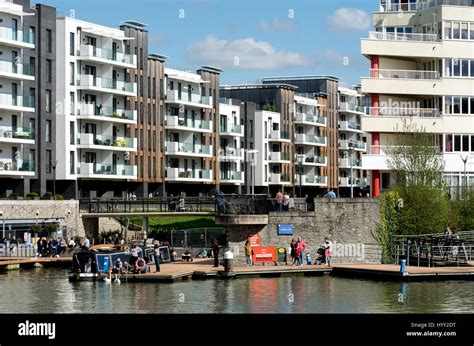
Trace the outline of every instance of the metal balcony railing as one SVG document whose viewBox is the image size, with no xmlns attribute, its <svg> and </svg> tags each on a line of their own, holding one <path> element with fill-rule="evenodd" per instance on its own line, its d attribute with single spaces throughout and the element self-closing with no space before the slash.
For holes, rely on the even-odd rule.
<svg viewBox="0 0 474 346">
<path fill-rule="evenodd" d="M 370 69 L 370 78 L 377 78 L 381 79 L 385 78 L 392 79 L 407 79 L 428 80 L 435 80 L 440 79 L 440 73 L 437 71 L 410 70 L 385 69 Z"/>
<path fill-rule="evenodd" d="M 438 35 L 434 34 L 410 33 L 401 33 L 381 32 L 377 32 L 371 31 L 368 38 L 372 40 L 376 40 L 399 41 L 406 41 L 429 42 L 433 42 L 440 41 Z"/>
</svg>

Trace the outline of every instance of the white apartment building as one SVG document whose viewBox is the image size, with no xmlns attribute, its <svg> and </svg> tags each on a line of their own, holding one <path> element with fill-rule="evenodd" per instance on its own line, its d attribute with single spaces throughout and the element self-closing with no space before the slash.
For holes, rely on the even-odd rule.
<svg viewBox="0 0 474 346">
<path fill-rule="evenodd" d="M 321 134 L 321 130 L 327 126 L 327 118 L 321 115 L 321 109 L 325 106 L 318 103 L 317 99 L 300 96 L 296 94 L 294 98 L 294 108 L 293 112 L 294 116 L 295 136 L 295 157 L 293 162 L 298 167 L 295 170 L 296 176 L 295 178 L 296 186 L 314 186 L 323 187 L 327 185 L 327 177 L 321 173 L 321 167 L 327 167 L 328 159 L 323 153 L 322 148 L 327 147 L 327 138 Z"/>
<path fill-rule="evenodd" d="M 137 140 L 129 130 L 129 125 L 137 123 L 136 112 L 127 108 L 126 97 L 137 97 L 137 83 L 125 81 L 126 69 L 137 68 L 136 56 L 125 51 L 126 38 L 123 31 L 98 25 L 72 18 L 67 17 L 57 19 L 57 135 L 57 180 L 122 180 L 137 179 L 137 167 L 129 164 L 130 153 L 137 150 Z"/>
<path fill-rule="evenodd" d="M 209 183 L 213 182 L 213 169 L 206 169 L 205 158 L 211 159 L 214 155 L 212 145 L 206 145 L 204 135 L 214 133 L 213 120 L 205 120 L 204 109 L 213 109 L 213 96 L 203 96 L 202 90 L 207 87 L 208 81 L 202 79 L 199 74 L 165 67 L 165 76 L 164 80 L 166 93 L 165 98 L 165 162 L 166 182 L 203 183 Z"/>
<path fill-rule="evenodd" d="M 452 188 L 474 183 L 474 6 L 472 0 L 433 0 L 427 1 L 381 0 L 379 10 L 373 14 L 375 31 L 369 33 L 369 37 L 362 40 L 362 54 L 372 61 L 368 77 L 362 78 L 362 92 L 371 96 L 370 116 L 362 118 L 362 130 L 372 133 L 372 145 L 368 154 L 363 156 L 363 168 L 371 171 L 373 196 L 378 196 L 381 190 L 389 187 L 392 181 L 387 163 L 386 151 L 388 146 L 394 145 L 394 135 L 402 126 L 402 120 L 408 119 L 418 126 L 433 134 L 433 141 L 442 151 L 445 162 L 445 175 Z M 463 179 L 464 175 L 468 177 L 469 183 Z"/>
<path fill-rule="evenodd" d="M 220 183 L 226 185 L 234 185 L 238 187 L 238 191 L 241 193 L 241 188 L 245 181 L 245 174 L 244 165 L 245 159 L 244 140 L 244 128 L 243 121 L 240 114 L 240 101 L 221 97 L 219 106 L 220 120 L 220 144 L 219 149 L 220 171 Z"/>
<path fill-rule="evenodd" d="M 0 105 L 0 179 L 21 179 L 28 176 L 35 176 L 35 150 L 26 150 L 25 145 L 35 145 L 34 123 L 28 123 L 24 118 L 24 112 L 35 112 L 35 95 L 24 94 L 23 81 L 35 81 L 35 65 L 31 66 L 28 61 L 24 61 L 23 54 L 25 50 L 35 49 L 35 32 L 25 29 L 23 23 L 24 16 L 30 15 L 23 12 L 23 7 L 7 1 L 0 3 Z"/>
<path fill-rule="evenodd" d="M 338 88 L 339 98 L 339 118 L 338 122 L 339 130 L 339 187 L 344 188 L 366 187 L 368 183 L 366 172 L 362 168 L 362 155 L 366 153 L 367 149 L 367 142 L 365 134 L 361 128 L 361 119 L 365 114 L 364 97 L 360 92 L 360 88 L 356 87 L 354 88 L 339 84 Z"/>
</svg>

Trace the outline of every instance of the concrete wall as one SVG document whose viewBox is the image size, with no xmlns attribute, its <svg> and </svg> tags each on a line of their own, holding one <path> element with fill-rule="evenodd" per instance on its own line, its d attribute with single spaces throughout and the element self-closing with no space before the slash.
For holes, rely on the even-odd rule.
<svg viewBox="0 0 474 346">
<path fill-rule="evenodd" d="M 317 254 L 316 252 L 326 236 L 334 242 L 333 263 L 367 263 L 380 262 L 380 248 L 372 234 L 375 230 L 380 218 L 380 205 L 378 200 L 366 199 L 336 199 L 331 203 L 324 199 L 315 199 L 316 212 L 292 212 L 270 213 L 267 226 L 228 225 L 228 235 L 229 247 L 234 253 L 234 257 L 238 265 L 246 264 L 243 249 L 245 241 L 249 233 L 259 233 L 261 246 L 274 246 L 288 248 L 292 238 L 302 237 L 307 245 L 308 252 L 314 259 Z M 295 232 L 293 236 L 277 235 L 277 224 L 294 224 Z"/>
<path fill-rule="evenodd" d="M 13 200 L 0 200 L 0 211 L 4 214 L 0 216 L 0 220 L 2 223 L 4 218 L 7 225 L 9 220 L 24 220 L 28 222 L 35 222 L 37 219 L 39 224 L 44 221 L 49 220 L 57 220 L 62 228 L 64 226 L 74 231 L 71 233 L 81 237 L 84 236 L 84 226 L 81 218 L 79 214 L 79 202 L 74 200 L 63 201 L 45 200 L 23 200 L 19 201 Z M 37 216 L 37 211 L 39 212 Z"/>
</svg>

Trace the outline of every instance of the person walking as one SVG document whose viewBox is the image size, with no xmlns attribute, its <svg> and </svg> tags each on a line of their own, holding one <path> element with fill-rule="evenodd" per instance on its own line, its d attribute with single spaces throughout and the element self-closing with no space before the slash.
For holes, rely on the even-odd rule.
<svg viewBox="0 0 474 346">
<path fill-rule="evenodd" d="M 153 255 L 154 253 L 154 259 L 156 267 L 156 272 L 160 272 L 160 254 L 159 245 L 160 244 L 156 243 L 154 245 Z"/>
<path fill-rule="evenodd" d="M 299 264 L 303 266 L 305 257 L 304 259 L 306 249 L 306 245 L 304 241 L 303 241 L 301 237 L 298 237 L 298 241 L 300 249 L 300 253 Z"/>
<path fill-rule="evenodd" d="M 295 260 L 293 265 L 295 266 L 299 266 L 301 265 L 300 263 L 301 249 L 301 245 L 298 239 L 295 243 Z"/>
<path fill-rule="evenodd" d="M 282 210 L 283 195 L 281 191 L 282 190 L 278 190 L 278 191 L 275 198 L 276 204 L 276 211 L 277 211 L 281 212 Z"/>
<path fill-rule="evenodd" d="M 253 265 L 252 258 L 253 253 L 253 249 L 251 245 L 249 240 L 247 238 L 245 245 L 245 250 L 246 260 L 247 266 L 251 266 Z"/>
<path fill-rule="evenodd" d="M 329 266 L 330 266 L 332 254 L 332 249 L 333 245 L 332 241 L 331 241 L 326 237 L 323 245 L 325 249 L 325 253 L 326 265 Z"/>
<path fill-rule="evenodd" d="M 218 257 L 219 253 L 219 245 L 217 239 L 214 239 L 213 245 L 212 248 L 214 260 L 214 267 L 218 267 L 219 263 Z"/>
</svg>

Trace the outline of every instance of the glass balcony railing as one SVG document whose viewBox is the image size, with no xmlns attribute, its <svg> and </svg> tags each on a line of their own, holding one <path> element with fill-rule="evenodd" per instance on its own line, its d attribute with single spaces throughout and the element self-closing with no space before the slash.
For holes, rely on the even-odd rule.
<svg viewBox="0 0 474 346">
<path fill-rule="evenodd" d="M 212 97 L 208 96 L 202 96 L 198 94 L 193 93 L 181 92 L 181 93 L 177 90 L 167 90 L 166 99 L 170 101 L 180 101 L 189 102 L 210 106 L 212 105 Z"/>
<path fill-rule="evenodd" d="M 16 160 L 9 160 L 1 159 L 0 157 L 0 174 L 8 172 L 16 172 L 20 171 L 29 172 L 35 172 L 35 161 L 29 160 L 24 160 L 20 159 Z"/>
<path fill-rule="evenodd" d="M 166 146 L 165 150 L 169 152 L 189 153 L 210 155 L 212 151 L 212 146 L 208 145 L 195 144 L 191 143 L 168 142 L 166 142 Z"/>
<path fill-rule="evenodd" d="M 430 42 L 434 42 L 439 41 L 438 35 L 434 34 L 410 33 L 381 32 L 377 32 L 371 31 L 369 34 L 369 39 L 374 40 L 398 41 L 407 41 Z"/>
<path fill-rule="evenodd" d="M 398 79 L 407 79 L 428 80 L 435 80 L 440 79 L 440 73 L 437 71 L 412 70 L 407 70 L 385 69 L 370 69 L 370 78 L 377 78 L 384 79 L 382 78 Z"/>
<path fill-rule="evenodd" d="M 113 90 L 125 92 L 135 92 L 135 84 L 117 80 L 109 78 L 100 77 L 92 75 L 81 75 L 78 81 L 79 86 L 91 87 L 95 87 Z"/>
<path fill-rule="evenodd" d="M 95 145 L 115 147 L 134 148 L 134 139 L 127 137 L 117 137 L 105 135 L 96 135 L 84 133 L 81 133 L 77 144 L 88 145 Z"/>
<path fill-rule="evenodd" d="M 0 139 L 8 138 L 15 139 L 21 139 L 30 140 L 35 139 L 35 134 L 33 129 L 22 127 L 4 126 L 0 126 Z"/>
<path fill-rule="evenodd" d="M 129 165 L 117 165 L 109 164 L 87 163 L 81 163 L 80 165 L 79 174 L 83 174 L 106 175 L 129 176 L 135 175 L 135 166 Z"/>
<path fill-rule="evenodd" d="M 82 104 L 80 108 L 80 115 L 92 115 L 99 116 L 129 120 L 135 120 L 135 114 L 133 110 L 118 109 L 111 107 L 92 104 Z"/>
<path fill-rule="evenodd" d="M 242 157 L 243 151 L 241 148 L 227 147 L 225 147 L 225 148 L 221 154 L 221 156 L 227 156 L 238 157 Z"/>
<path fill-rule="evenodd" d="M 221 169 L 220 177 L 221 175 L 221 180 L 242 180 L 242 172 L 240 171 L 222 171 Z"/>
<path fill-rule="evenodd" d="M 89 54 L 97 58 L 99 58 L 118 62 L 130 64 L 134 64 L 134 55 L 129 54 L 125 54 L 112 49 L 102 48 L 97 47 L 90 45 L 82 45 L 80 53 L 82 55 Z"/>
<path fill-rule="evenodd" d="M 326 184 L 326 179 L 328 178 L 324 176 L 310 175 L 306 175 L 305 178 L 305 182 L 311 184 Z"/>
<path fill-rule="evenodd" d="M 388 107 L 372 107 L 368 109 L 369 115 L 376 116 L 386 116 L 401 117 L 405 116 L 414 117 L 440 117 L 441 115 L 439 110 L 434 108 L 422 108 Z"/>
<path fill-rule="evenodd" d="M 181 126 L 191 128 L 200 129 L 211 130 L 212 128 L 212 122 L 207 120 L 194 119 L 185 119 L 185 118 L 173 115 L 167 115 L 166 118 L 166 125 L 173 126 Z"/>
<path fill-rule="evenodd" d="M 235 125 L 225 126 L 221 125 L 220 130 L 222 132 L 226 133 L 230 133 L 243 134 L 243 126 L 241 125 Z"/>
<path fill-rule="evenodd" d="M 35 98 L 31 96 L 26 96 L 20 95 L 14 96 L 11 94 L 4 93 L 0 93 L 0 106 L 17 107 L 25 107 L 34 108 L 35 106 Z"/>
<path fill-rule="evenodd" d="M 304 162 L 307 163 L 325 164 L 327 158 L 322 156 L 306 155 L 304 158 Z M 295 161 L 296 162 L 298 162 L 298 158 L 296 156 Z"/>
<path fill-rule="evenodd" d="M 18 30 L 16 30 L 16 31 L 9 27 L 0 26 L 0 39 L 15 41 L 22 43 L 35 44 L 35 35 L 31 33 L 26 33 L 22 31 Z"/>
<path fill-rule="evenodd" d="M 296 140 L 299 142 L 303 142 L 319 144 L 326 144 L 326 137 L 321 137 L 309 134 L 297 134 L 296 136 Z"/>
<path fill-rule="evenodd" d="M 0 60 L 0 71 L 5 73 L 9 73 L 21 75 L 31 76 L 35 76 L 35 65 L 19 64 L 10 61 Z"/>
</svg>

